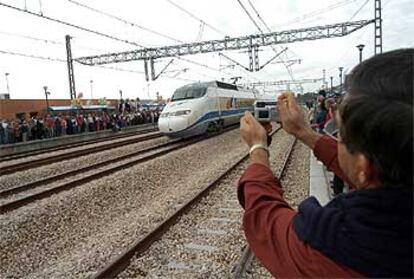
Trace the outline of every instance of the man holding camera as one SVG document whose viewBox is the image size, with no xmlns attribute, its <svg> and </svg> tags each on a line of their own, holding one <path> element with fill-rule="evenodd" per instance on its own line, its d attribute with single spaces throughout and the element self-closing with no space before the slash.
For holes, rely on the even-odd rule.
<svg viewBox="0 0 414 279">
<path fill-rule="evenodd" d="M 336 197 L 323 208 L 314 197 L 309 197 L 299 205 L 298 211 L 293 210 L 283 198 L 282 186 L 269 168 L 269 156 L 266 145 L 267 133 L 258 121 L 248 112 L 241 120 L 241 136 L 251 149 L 251 163 L 239 181 L 238 190 L 239 201 L 245 210 L 243 221 L 244 230 L 249 245 L 264 266 L 276 277 L 413 277 L 413 103 L 413 71 L 414 49 L 402 49 L 375 56 L 358 65 L 347 78 L 346 87 L 348 94 L 340 106 L 337 116 L 340 134 L 337 141 L 328 136 L 318 134 L 311 129 L 293 95 L 283 93 L 278 99 L 278 107 L 283 129 L 297 138 L 312 149 L 316 157 L 338 176 L 354 186 L 354 191 Z"/>
</svg>

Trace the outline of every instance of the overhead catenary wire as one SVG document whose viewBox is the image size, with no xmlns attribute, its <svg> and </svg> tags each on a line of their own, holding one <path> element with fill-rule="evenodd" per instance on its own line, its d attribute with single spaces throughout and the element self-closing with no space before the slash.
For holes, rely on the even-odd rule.
<svg viewBox="0 0 414 279">
<path fill-rule="evenodd" d="M 84 27 L 68 22 L 58 19 L 47 16 L 26 10 L 1 2 L 0 1 L 0 5 L 14 10 L 32 15 L 38 17 L 55 22 L 61 24 L 65 25 L 87 32 L 110 39 L 137 46 L 144 48 L 145 46 L 131 41 L 118 38 L 114 36 L 110 35 Z M 183 8 L 179 6 L 170 0 L 166 0 L 176 7 L 190 15 L 199 21 L 204 23 L 208 27 L 213 30 L 224 35 L 224 33 L 219 30 L 206 22 L 197 17 Z M 38 58 L 40 59 L 47 58 L 43 60 L 49 60 L 48 57 L 29 55 L 23 54 L 19 56 L 24 56 L 34 58 Z M 188 59 L 187 62 L 193 62 L 193 64 L 198 64 Z M 222 72 L 222 71 L 215 69 L 210 67 L 210 69 L 214 69 L 215 71 Z M 109 67 L 101 66 L 101 68 L 107 68 Z M 59 61 L 60 63 L 67 60 Z M 224 72 L 225 74 L 230 75 L 230 74 Z M 57 61 L 59 60 L 51 60 L 53 61 Z M 205 67 L 208 68 L 209 66 Z"/>
<path fill-rule="evenodd" d="M 357 1 L 359 0 L 342 0 L 326 7 L 319 9 L 314 10 L 308 13 L 303 14 L 290 20 L 284 22 L 279 25 L 290 25 L 294 23 L 299 23 L 312 18 L 319 15 L 329 12 L 347 5 Z"/>
<path fill-rule="evenodd" d="M 69 2 L 73 4 L 87 9 L 97 13 L 116 20 L 128 25 L 135 27 L 140 29 L 154 34 L 168 39 L 179 43 L 183 43 L 183 41 L 157 31 L 138 24 L 121 18 L 121 17 L 105 12 L 84 4 L 73 0 L 66 0 Z"/>
<path fill-rule="evenodd" d="M 355 18 L 361 11 L 366 5 L 370 0 L 366 0 L 360 7 L 351 17 L 348 21 L 354 20 L 352 19 Z"/>
<path fill-rule="evenodd" d="M 52 44 L 59 45 L 66 45 L 62 42 L 61 42 L 54 40 L 42 38 L 20 34 L 12 33 L 4 31 L 0 31 L 0 34 L 26 39 L 40 42 Z"/>
<path fill-rule="evenodd" d="M 92 7 L 83 4 L 73 0 L 66 0 L 74 4 L 84 8 L 92 11 L 106 16 L 129 25 L 151 32 L 160 36 L 162 36 L 180 43 L 183 43 L 183 41 L 173 37 L 165 35 L 156 31 L 150 29 L 134 23 L 130 22 L 119 17 L 102 11 Z M 185 59 L 181 57 L 178 57 L 179 59 L 198 66 L 201 67 L 220 72 L 222 72 L 219 70 L 211 67 L 205 64 L 193 61 L 189 59 Z M 194 14 L 191 14 L 194 18 L 200 21 L 204 26 L 208 26 L 209 24 L 195 16 Z M 188 11 L 187 11 L 183 8 L 177 5 L 176 6 L 176 7 L 189 13 Z M 231 75 L 231 74 L 224 72 L 227 75 Z"/>
<path fill-rule="evenodd" d="M 204 25 L 208 27 L 212 30 L 222 35 L 226 35 L 226 34 L 217 28 L 206 22 L 200 18 L 196 16 L 192 13 L 180 6 L 171 0 L 165 0 L 175 7 L 188 15 L 194 19 L 200 22 L 206 24 Z"/>
<path fill-rule="evenodd" d="M 42 56 L 38 55 L 22 53 L 18 52 L 14 52 L 10 51 L 0 50 L 0 53 L 9 55 L 18 56 L 29 58 L 44 60 L 59 62 L 66 62 L 66 60 L 64 59 L 53 57 Z"/>
<path fill-rule="evenodd" d="M 252 17 L 240 0 L 237 0 L 251 20 L 257 28 L 261 34 L 264 34 L 263 30 L 260 28 L 256 22 Z M 261 20 L 268 32 L 271 32 L 271 29 L 269 27 L 260 15 L 258 11 L 254 6 L 253 3 L 249 0 L 249 3 L 252 8 L 256 13 L 257 15 Z M 282 62 L 285 67 L 287 72 L 292 80 L 294 80 L 294 77 L 292 72 L 290 68 L 284 61 L 280 56 L 279 58 L 281 62 L 282 60 Z M 278 52 L 277 48 L 275 46 L 271 46 L 272 50 L 277 54 Z"/>
<path fill-rule="evenodd" d="M 68 60 L 56 57 L 43 56 L 34 54 L 32 54 L 17 52 L 2 50 L 0 50 L 0 54 L 10 55 L 23 57 L 26 58 L 37 59 L 47 61 L 57 62 L 61 62 L 66 63 L 67 61 Z M 97 67 L 110 70 L 126 72 L 142 74 L 144 74 L 144 72 L 140 71 L 130 70 L 117 67 L 99 65 Z"/>
<path fill-rule="evenodd" d="M 100 36 L 117 41 L 133 45 L 140 47 L 144 47 L 143 46 L 135 42 L 123 39 L 94 30 L 71 23 L 40 14 L 39 14 L 26 10 L 1 2 L 0 1 L 0 6 L 6 7 L 17 11 L 25 13 L 42 18 L 48 20 L 74 28 L 87 32 Z"/>
<path fill-rule="evenodd" d="M 240 5 L 245 12 L 249 18 L 253 23 L 259 31 L 259 32 L 263 34 L 264 33 L 262 29 L 260 27 L 256 22 L 249 12 L 244 5 L 240 0 L 237 0 Z M 250 1 L 249 2 L 250 4 Z"/>
</svg>

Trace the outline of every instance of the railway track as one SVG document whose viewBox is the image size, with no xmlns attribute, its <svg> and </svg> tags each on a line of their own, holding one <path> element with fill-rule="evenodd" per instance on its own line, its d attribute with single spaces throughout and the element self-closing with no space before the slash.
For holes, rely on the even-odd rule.
<svg viewBox="0 0 414 279">
<path fill-rule="evenodd" d="M 113 278 L 120 275 L 130 264 L 132 257 L 138 257 L 144 253 L 154 242 L 159 239 L 186 213 L 216 188 L 217 185 L 233 171 L 248 159 L 249 155 L 246 155 L 233 165 L 231 166 L 214 181 L 202 190 L 189 201 L 180 207 L 153 230 L 140 239 L 133 243 L 127 250 L 106 266 L 95 274 L 93 278 Z M 276 134 L 281 129 L 279 128 L 274 131 L 272 135 Z M 205 247 L 198 246 L 199 249 L 209 249 Z M 288 159 L 287 158 L 284 164 L 287 164 Z M 293 143 L 290 149 L 293 150 Z M 197 250 L 197 245 L 193 245 Z M 291 152 L 289 151 L 289 157 Z"/>
<path fill-rule="evenodd" d="M 109 160 L 85 167 L 56 175 L 27 184 L 0 191 L 0 214 L 13 210 L 40 199 L 48 197 L 52 195 L 84 184 L 90 181 L 107 176 L 115 172 L 150 160 L 161 156 L 168 153 L 188 146 L 217 135 L 218 134 L 212 134 L 206 137 L 200 136 L 182 140 L 178 139 L 130 153 Z M 54 186 L 47 185 L 60 180 L 65 182 Z M 225 132 L 234 129 L 234 125 L 222 131 Z"/>
<path fill-rule="evenodd" d="M 14 153 L 9 155 L 2 156 L 0 159 L 0 163 L 3 162 L 10 161 L 18 159 L 42 154 L 66 149 L 78 147 L 90 144 L 98 143 L 108 141 L 124 138 L 147 133 L 154 132 L 158 130 L 157 128 L 147 128 L 149 129 L 144 129 L 132 132 L 125 132 L 125 133 L 108 136 L 96 139 L 92 139 L 80 142 L 69 143 L 61 144 L 51 147 L 47 147 L 34 150 L 23 151 Z"/>
<path fill-rule="evenodd" d="M 152 133 L 148 133 L 141 136 L 128 139 L 124 140 L 92 147 L 92 148 L 83 149 L 52 156 L 12 164 L 3 166 L 0 169 L 0 175 L 5 175 L 14 173 L 20 171 L 26 170 L 53 163 L 78 157 L 83 156 L 102 151 L 120 147 L 131 144 L 146 141 L 164 136 L 158 132 L 154 132 Z"/>
</svg>

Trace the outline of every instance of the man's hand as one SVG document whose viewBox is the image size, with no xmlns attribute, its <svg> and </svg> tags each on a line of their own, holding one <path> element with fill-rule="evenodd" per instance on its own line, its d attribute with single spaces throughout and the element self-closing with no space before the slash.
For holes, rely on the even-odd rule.
<svg viewBox="0 0 414 279">
<path fill-rule="evenodd" d="M 292 93 L 284 93 L 278 97 L 278 108 L 283 129 L 288 133 L 296 137 L 307 145 L 312 149 L 314 148 L 317 141 L 321 136 L 312 130 L 306 120 L 303 111 L 297 103 Z"/>
<path fill-rule="evenodd" d="M 250 148 L 252 146 L 255 144 L 262 144 L 266 146 L 267 144 L 267 134 L 265 129 L 254 117 L 250 112 L 245 112 L 245 115 L 241 118 L 240 123 L 240 130 L 242 138 Z"/>
<path fill-rule="evenodd" d="M 267 134 L 266 130 L 271 125 L 267 125 L 265 129 L 254 117 L 250 112 L 245 112 L 245 115 L 241 118 L 240 123 L 240 130 L 242 138 L 246 143 L 250 147 L 256 144 L 261 144 L 265 146 L 267 145 Z M 260 149 L 256 149 L 251 153 L 250 160 L 252 164 L 257 163 L 269 167 L 270 165 L 267 151 Z"/>
<path fill-rule="evenodd" d="M 304 114 L 302 110 L 296 101 L 292 93 L 284 93 L 278 97 L 278 107 L 280 115 L 280 121 L 281 119 L 283 129 L 290 134 L 296 136 L 306 129 L 310 127 L 305 120 Z"/>
</svg>

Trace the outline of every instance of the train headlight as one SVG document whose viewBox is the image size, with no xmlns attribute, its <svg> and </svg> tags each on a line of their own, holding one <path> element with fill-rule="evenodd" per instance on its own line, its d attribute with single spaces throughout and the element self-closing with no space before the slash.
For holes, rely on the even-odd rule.
<svg viewBox="0 0 414 279">
<path fill-rule="evenodd" d="M 191 110 L 180 110 L 182 111 L 177 111 L 175 112 L 175 116 L 179 116 L 188 115 L 191 113 Z"/>
</svg>

